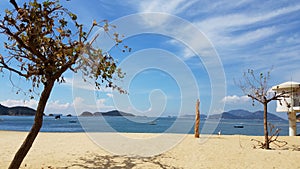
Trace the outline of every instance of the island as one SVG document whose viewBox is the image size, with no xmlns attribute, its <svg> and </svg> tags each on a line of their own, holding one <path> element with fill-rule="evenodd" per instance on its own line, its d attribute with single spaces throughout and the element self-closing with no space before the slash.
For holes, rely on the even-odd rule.
<svg viewBox="0 0 300 169">
<path fill-rule="evenodd" d="M 123 112 L 118 110 L 111 110 L 113 111 L 103 112 L 97 112 L 93 113 L 86 111 L 84 112 L 79 116 L 83 117 L 98 116 L 135 116 L 134 114 L 128 113 Z"/>
<path fill-rule="evenodd" d="M 209 115 L 208 118 L 209 119 L 251 119 L 261 119 L 265 118 L 262 116 L 264 115 L 263 111 L 261 111 L 251 112 L 246 110 L 240 109 L 236 109 L 238 110 L 231 110 L 227 112 L 225 112 L 218 114 Z M 268 119 L 271 120 L 275 120 L 284 121 L 286 120 L 274 114 L 268 112 Z"/>
<path fill-rule="evenodd" d="M 94 116 L 93 113 L 86 111 L 84 113 L 83 111 L 80 115 L 80 116 L 85 117 Z"/>
<path fill-rule="evenodd" d="M 28 107 L 23 106 L 7 107 L 0 104 L 0 115 L 17 116 L 34 116 L 36 114 L 36 110 L 33 109 Z"/>
</svg>

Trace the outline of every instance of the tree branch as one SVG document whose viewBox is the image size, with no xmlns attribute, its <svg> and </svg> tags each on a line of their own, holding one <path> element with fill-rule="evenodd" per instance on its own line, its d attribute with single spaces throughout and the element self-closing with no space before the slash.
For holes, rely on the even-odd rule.
<svg viewBox="0 0 300 169">
<path fill-rule="evenodd" d="M 269 102 L 273 100 L 281 100 L 280 97 L 285 97 L 283 98 L 287 97 L 286 94 L 292 93 L 290 92 L 286 92 L 284 91 L 279 94 L 275 94 L 274 96 L 267 100 L 267 102 Z"/>
<path fill-rule="evenodd" d="M 10 0 L 9 2 L 13 5 L 16 10 L 18 11 L 19 8 L 15 0 Z"/>
<path fill-rule="evenodd" d="M 23 74 L 23 73 L 17 70 L 10 67 L 6 64 L 4 62 L 3 57 L 0 62 L 1 65 L 2 63 L 2 66 L 0 65 L 1 68 L 4 68 L 8 70 L 18 74 L 19 75 L 27 78 L 27 74 Z"/>
<path fill-rule="evenodd" d="M 6 27 L 2 25 L 0 25 L 0 29 L 1 27 L 4 31 L 5 29 L 4 33 L 14 38 L 17 42 L 17 43 L 29 51 L 33 53 L 31 54 L 33 54 L 39 57 L 41 60 L 46 61 L 46 59 L 42 54 L 38 52 L 34 49 L 33 49 L 28 46 L 16 35 L 10 31 L 11 30 Z"/>
<path fill-rule="evenodd" d="M 259 101 L 257 102 L 263 103 L 263 101 L 256 97 L 249 94 L 247 96 L 254 100 Z"/>
</svg>

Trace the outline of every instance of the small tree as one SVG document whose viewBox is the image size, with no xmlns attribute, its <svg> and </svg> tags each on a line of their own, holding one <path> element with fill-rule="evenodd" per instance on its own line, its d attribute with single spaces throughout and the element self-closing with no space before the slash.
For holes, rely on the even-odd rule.
<svg viewBox="0 0 300 169">
<path fill-rule="evenodd" d="M 270 72 L 269 70 L 266 74 L 262 73 L 259 74 L 259 77 L 256 77 L 253 70 L 249 69 L 248 72 L 244 72 L 243 78 L 244 79 L 240 80 L 239 86 L 246 95 L 252 99 L 254 106 L 254 102 L 256 101 L 264 105 L 264 142 L 262 147 L 265 149 L 270 149 L 269 144 L 273 141 L 269 139 L 268 132 L 267 111 L 268 107 L 267 106 L 269 102 L 273 100 L 277 100 L 281 97 L 284 97 L 286 93 L 284 91 L 283 93 L 269 92 L 270 86 L 268 86 L 268 82 L 270 78 Z"/>
<path fill-rule="evenodd" d="M 19 6 L 14 0 L 9 0 L 13 6 L 13 10 L 6 10 L 3 19 L 0 20 L 0 32 L 8 37 L 4 45 L 8 52 L 7 56 L 0 55 L 0 70 L 7 70 L 32 82 L 32 87 L 28 92 L 33 92 L 35 88 L 42 88 L 36 112 L 33 126 L 12 161 L 9 168 L 15 169 L 19 167 L 31 147 L 43 124 L 43 115 L 45 107 L 49 98 L 55 82 L 61 83 L 64 82 L 63 73 L 69 70 L 75 72 L 82 71 L 84 80 L 91 79 L 97 88 L 104 86 L 116 89 L 122 93 L 124 92 L 120 87 L 116 86 L 113 82 L 114 77 L 123 78 L 122 72 L 117 68 L 115 60 L 107 53 L 102 52 L 102 50 L 93 48 L 92 43 L 87 40 L 91 33 L 93 28 L 98 27 L 103 28 L 104 32 L 108 33 L 108 29 L 112 27 L 105 21 L 98 23 L 94 21 L 91 27 L 87 32 L 83 31 L 83 26 L 77 22 L 77 16 L 65 8 L 60 5 L 58 0 L 47 0 L 43 2 L 37 2 L 37 0 Z M 116 32 L 113 38 L 116 44 L 121 43 Z"/>
</svg>

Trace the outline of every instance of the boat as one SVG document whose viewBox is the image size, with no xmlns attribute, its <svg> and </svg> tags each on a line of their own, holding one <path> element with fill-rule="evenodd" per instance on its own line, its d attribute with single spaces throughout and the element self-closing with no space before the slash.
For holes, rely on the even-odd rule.
<svg viewBox="0 0 300 169">
<path fill-rule="evenodd" d="M 60 115 L 56 115 L 55 118 L 56 119 L 60 119 L 62 117 Z"/>
<path fill-rule="evenodd" d="M 147 123 L 150 125 L 156 125 L 156 121 L 154 120 Z"/>
<path fill-rule="evenodd" d="M 242 124 L 238 124 L 234 125 L 234 128 L 244 128 L 244 125 Z"/>
</svg>

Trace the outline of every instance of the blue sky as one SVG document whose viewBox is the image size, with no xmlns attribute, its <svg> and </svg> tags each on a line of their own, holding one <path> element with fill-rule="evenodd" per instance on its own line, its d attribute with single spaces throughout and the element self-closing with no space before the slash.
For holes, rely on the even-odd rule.
<svg viewBox="0 0 300 169">
<path fill-rule="evenodd" d="M 233 109 L 246 109 L 252 111 L 263 109 L 258 103 L 253 107 L 250 99 L 246 97 L 235 83 L 233 79 L 240 79 L 243 73 L 249 69 L 253 69 L 258 72 L 265 72 L 272 68 L 270 86 L 291 80 L 300 82 L 299 56 L 300 52 L 300 2 L 296 0 L 274 1 L 243 0 L 239 1 L 178 0 L 168 1 L 163 0 L 153 1 L 142 1 L 138 0 L 126 1 L 115 1 L 94 0 L 84 1 L 74 0 L 69 2 L 61 1 L 64 6 L 77 14 L 79 22 L 83 23 L 87 28 L 95 20 L 99 21 L 106 19 L 117 26 L 116 31 L 124 35 L 124 43 L 132 48 L 131 53 L 123 53 L 117 48 L 110 48 L 105 37 L 100 36 L 96 41 L 96 45 L 107 50 L 118 60 L 120 65 L 127 74 L 124 80 L 116 82 L 128 90 L 129 95 L 121 95 L 108 89 L 96 91 L 88 84 L 83 84 L 79 75 L 75 75 L 70 72 L 65 73 L 67 83 L 55 86 L 45 113 L 52 113 L 75 114 L 84 111 L 105 111 L 117 108 L 125 111 L 148 116 L 160 116 L 190 114 L 194 114 L 194 106 L 197 98 L 201 99 L 201 113 L 219 113 L 224 107 L 225 111 Z M 24 105 L 35 108 L 37 104 L 37 99 L 30 100 L 22 94 L 15 95 L 16 88 L 11 87 L 8 71 L 4 73 L 0 80 L 0 103 L 7 106 Z M 26 90 L 29 83 L 16 77 L 11 77 L 15 83 Z M 12 6 L 6 1 L 0 1 L 1 13 L 7 8 Z M 275 112 L 275 101 L 269 105 L 269 112 Z M 5 53 L 1 44 L 0 52 Z M 0 40 L 5 41 L 2 35 Z"/>
</svg>

